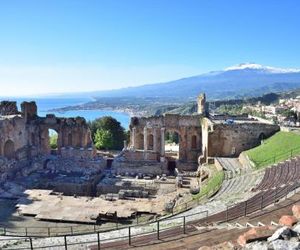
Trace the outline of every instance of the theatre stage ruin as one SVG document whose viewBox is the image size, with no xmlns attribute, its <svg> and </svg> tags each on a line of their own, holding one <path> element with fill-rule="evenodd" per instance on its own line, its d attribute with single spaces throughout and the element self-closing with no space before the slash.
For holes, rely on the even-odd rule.
<svg viewBox="0 0 300 250">
<path fill-rule="evenodd" d="M 161 171 L 167 173 L 172 172 L 176 169 L 184 171 L 196 171 L 199 165 L 206 162 L 215 157 L 236 157 L 243 151 L 259 145 L 261 140 L 269 137 L 279 130 L 278 126 L 271 124 L 262 123 L 255 119 L 244 116 L 233 117 L 222 115 L 212 116 L 208 114 L 208 106 L 205 99 L 205 94 L 198 96 L 198 113 L 194 115 L 188 115 L 166 114 L 161 116 L 147 117 L 135 117 L 131 118 L 130 131 L 130 144 L 128 148 L 123 151 L 123 166 L 125 162 L 132 165 L 136 161 L 142 161 L 157 162 L 160 166 Z M 178 135 L 179 143 L 178 155 L 174 157 L 173 152 L 166 152 L 165 141 L 165 137 L 168 132 L 174 132 Z"/>
<path fill-rule="evenodd" d="M 204 93 L 198 97 L 198 112 L 194 115 L 188 115 L 166 114 L 161 116 L 145 117 L 132 117 L 130 127 L 130 141 L 116 158 L 109 158 L 97 154 L 92 141 L 90 130 L 84 118 L 59 118 L 50 114 L 45 117 L 38 117 L 37 112 L 37 105 L 33 102 L 25 102 L 21 104 L 21 111 L 18 111 L 16 102 L 0 102 L 0 196 L 8 198 L 18 198 L 18 209 L 21 214 L 33 216 L 38 220 L 43 220 L 80 223 L 98 223 L 109 220 L 126 220 L 134 218 L 138 215 L 162 215 L 189 197 L 191 188 L 199 187 L 202 178 L 207 177 L 200 167 L 216 157 L 238 156 L 241 152 L 260 144 L 261 140 L 270 136 L 279 130 L 279 126 L 263 123 L 246 116 L 237 117 L 215 116 L 210 116 Z M 49 143 L 49 129 L 55 130 L 58 136 L 56 150 L 51 149 Z M 175 138 L 176 143 L 169 143 L 170 135 Z"/>
</svg>

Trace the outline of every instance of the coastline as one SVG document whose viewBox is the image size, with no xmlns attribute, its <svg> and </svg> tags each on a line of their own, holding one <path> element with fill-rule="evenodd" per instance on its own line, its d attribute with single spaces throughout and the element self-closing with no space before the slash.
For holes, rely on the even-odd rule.
<svg viewBox="0 0 300 250">
<path fill-rule="evenodd" d="M 44 112 L 49 112 L 49 113 L 53 112 L 58 113 L 63 113 L 75 111 L 93 111 L 110 112 L 114 112 L 122 114 L 127 115 L 131 118 L 136 116 L 139 117 L 147 115 L 147 112 L 143 111 L 137 111 L 133 109 L 127 108 L 124 109 L 120 108 L 104 107 L 106 108 L 89 108 L 79 107 L 73 106 L 75 107 L 66 107 L 60 108 L 50 109 Z"/>
</svg>

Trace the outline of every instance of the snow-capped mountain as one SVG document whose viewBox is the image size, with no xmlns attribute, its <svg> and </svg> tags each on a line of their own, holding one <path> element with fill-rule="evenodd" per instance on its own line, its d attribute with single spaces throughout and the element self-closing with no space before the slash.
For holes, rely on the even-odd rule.
<svg viewBox="0 0 300 250">
<path fill-rule="evenodd" d="M 263 71 L 267 73 L 296 73 L 300 72 L 300 69 L 286 68 L 277 68 L 269 66 L 264 66 L 259 64 L 251 63 L 241 63 L 241 64 L 234 66 L 229 67 L 225 69 L 225 71 L 240 70 L 258 70 Z"/>
<path fill-rule="evenodd" d="M 290 90 L 296 88 L 300 88 L 300 69 L 292 69 L 278 68 L 252 63 L 244 63 L 236 66 L 229 67 L 223 70 L 210 72 L 208 73 L 168 82 L 144 85 L 136 87 L 122 88 L 122 89 L 107 91 L 101 91 L 92 93 L 92 96 L 97 97 L 118 97 L 122 96 L 135 97 L 148 97 L 175 98 L 185 100 L 188 98 L 194 98 L 201 92 L 206 92 L 208 99 L 219 99 L 238 98 L 254 96 L 258 96 L 266 93 Z"/>
</svg>

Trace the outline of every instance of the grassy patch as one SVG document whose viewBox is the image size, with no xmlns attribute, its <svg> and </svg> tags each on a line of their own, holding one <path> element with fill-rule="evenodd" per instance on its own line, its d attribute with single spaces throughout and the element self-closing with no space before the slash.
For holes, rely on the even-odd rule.
<svg viewBox="0 0 300 250">
<path fill-rule="evenodd" d="M 217 171 L 213 165 L 213 167 L 212 176 L 207 180 L 205 184 L 202 185 L 199 193 L 195 195 L 193 195 L 193 199 L 198 199 L 203 198 L 203 197 L 212 195 L 213 193 L 219 189 L 222 184 L 224 177 L 224 172 L 222 171 Z"/>
<path fill-rule="evenodd" d="M 281 132 L 283 131 L 277 133 L 268 139 L 264 141 L 262 145 L 246 151 L 246 153 L 251 161 L 255 163 L 256 168 L 261 168 L 287 159 L 293 156 L 300 154 L 300 135 L 293 132 Z"/>
</svg>

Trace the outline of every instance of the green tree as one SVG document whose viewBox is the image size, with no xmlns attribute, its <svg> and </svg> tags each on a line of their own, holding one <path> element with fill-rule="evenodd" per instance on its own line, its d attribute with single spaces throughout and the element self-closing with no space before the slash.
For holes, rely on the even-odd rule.
<svg viewBox="0 0 300 250">
<path fill-rule="evenodd" d="M 114 118 L 110 116 L 104 116 L 89 123 L 90 128 L 92 133 L 92 137 L 94 140 L 95 145 L 96 143 L 95 136 L 97 132 L 97 130 L 101 130 L 108 131 L 111 133 L 112 137 L 112 146 L 107 149 L 112 149 L 121 150 L 123 147 L 123 141 L 127 139 L 125 130 L 118 121 Z"/>
<path fill-rule="evenodd" d="M 179 142 L 179 136 L 177 132 L 167 132 L 166 135 L 166 142 L 169 143 L 173 143 L 178 144 Z"/>
<path fill-rule="evenodd" d="M 108 130 L 100 129 L 98 129 L 95 134 L 94 137 L 95 145 L 97 149 L 112 149 L 113 145 L 113 137 L 112 133 Z"/>
<path fill-rule="evenodd" d="M 54 134 L 50 136 L 50 148 L 53 149 L 57 149 L 57 145 L 58 147 L 57 143 L 58 135 L 56 134 Z"/>
</svg>

